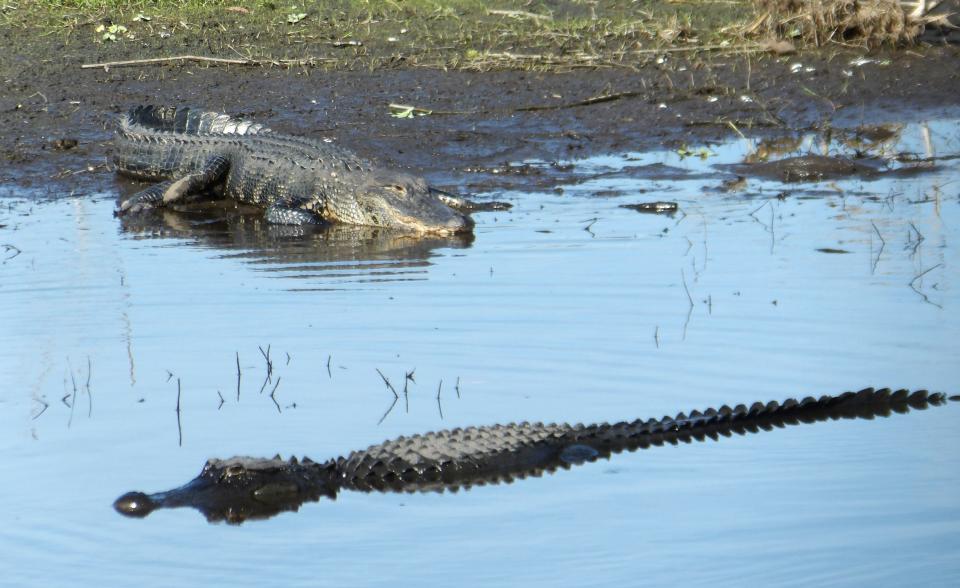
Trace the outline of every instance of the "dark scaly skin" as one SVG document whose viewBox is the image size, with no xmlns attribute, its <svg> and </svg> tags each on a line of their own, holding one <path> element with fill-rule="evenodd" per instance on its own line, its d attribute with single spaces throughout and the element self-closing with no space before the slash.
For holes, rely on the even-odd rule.
<svg viewBox="0 0 960 588">
<path fill-rule="evenodd" d="M 299 225 L 323 223 L 342 223 L 389 228 L 410 232 L 446 235 L 470 231 L 474 222 L 465 214 L 473 203 L 429 187 L 421 177 L 383 168 L 348 151 L 321 141 L 278 134 L 261 125 L 235 119 L 223 114 L 182 108 L 143 106 L 134 108 L 120 120 L 116 135 L 114 161 L 117 173 L 138 179 L 161 182 L 121 202 L 118 214 L 124 215 L 195 199 L 199 194 L 232 199 L 264 208 L 266 218 L 270 223 Z"/>
<path fill-rule="evenodd" d="M 481 484 L 504 483 L 610 457 L 612 454 L 663 445 L 768 431 L 789 425 L 808 424 L 829 420 L 882 417 L 945 404 L 947 396 L 937 393 L 865 389 L 835 396 L 743 405 L 655 419 L 586 425 L 526 423 L 457 429 L 399 438 L 321 463 L 306 458 L 270 459 L 243 457 L 209 460 L 198 477 L 180 488 L 148 495 L 140 492 L 127 492 L 113 503 L 117 511 L 130 517 L 144 517 L 157 508 L 192 507 L 201 511 L 210 522 L 223 521 L 238 524 L 250 519 L 268 518 L 284 511 L 297 511 L 302 503 L 326 497 L 334 500 L 340 490 L 406 492 L 455 490 Z"/>
</svg>

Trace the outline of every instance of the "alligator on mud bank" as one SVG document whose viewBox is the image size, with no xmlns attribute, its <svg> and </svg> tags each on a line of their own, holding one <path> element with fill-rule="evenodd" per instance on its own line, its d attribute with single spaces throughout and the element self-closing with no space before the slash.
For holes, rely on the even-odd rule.
<svg viewBox="0 0 960 588">
<path fill-rule="evenodd" d="M 157 508 L 192 507 L 197 509 L 211 522 L 225 521 L 236 525 L 250 519 L 264 519 L 286 511 L 297 511 L 302 503 L 326 497 L 334 500 L 340 490 L 410 492 L 455 490 L 476 485 L 503 483 L 609 457 L 613 454 L 656 446 L 768 431 L 789 425 L 839 419 L 872 418 L 945 404 L 947 397 L 940 393 L 876 390 L 870 388 L 855 392 L 797 400 L 729 406 L 656 419 L 585 425 L 526 423 L 457 429 L 399 438 L 321 463 L 305 458 L 284 460 L 278 456 L 272 459 L 241 457 L 208 460 L 199 476 L 180 488 L 148 495 L 140 492 L 128 492 L 114 502 L 115 510 L 130 517 L 144 517 Z"/>
<path fill-rule="evenodd" d="M 509 206 L 502 203 L 478 204 L 430 187 L 424 179 L 400 171 L 383 168 L 348 151 L 319 141 L 274 133 L 264 126 L 219 113 L 186 108 L 137 106 L 119 120 L 113 158 L 117 173 L 137 179 L 160 182 L 122 201 L 117 214 L 129 214 L 212 195 L 264 208 L 267 222 L 288 225 L 339 223 L 391 228 L 410 232 L 446 235 L 470 231 L 474 223 L 467 213 L 480 209 L 499 209 Z"/>
</svg>

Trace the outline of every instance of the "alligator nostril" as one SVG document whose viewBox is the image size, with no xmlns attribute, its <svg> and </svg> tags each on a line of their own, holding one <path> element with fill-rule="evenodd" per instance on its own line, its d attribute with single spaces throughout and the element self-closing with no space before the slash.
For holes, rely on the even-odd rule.
<svg viewBox="0 0 960 588">
<path fill-rule="evenodd" d="M 142 518 L 146 516 L 156 508 L 156 503 L 147 495 L 141 492 L 128 492 L 117 499 L 114 503 L 115 510 L 124 515 L 131 517 Z"/>
</svg>

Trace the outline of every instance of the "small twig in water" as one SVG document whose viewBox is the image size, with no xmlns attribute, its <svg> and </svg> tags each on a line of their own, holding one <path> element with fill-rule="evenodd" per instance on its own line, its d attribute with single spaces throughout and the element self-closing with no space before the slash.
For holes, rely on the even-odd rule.
<svg viewBox="0 0 960 588">
<path fill-rule="evenodd" d="M 872 225 L 881 242 L 881 245 L 874 259 L 871 270 L 871 274 L 875 273 L 875 272 L 880 260 L 880 258 L 885 248 L 886 243 L 882 235 L 879 231 L 876 225 L 871 220 L 871 225 Z M 872 240 L 871 242 L 871 249 L 872 247 Z"/>
<path fill-rule="evenodd" d="M 592 218 L 594 219 L 589 219 L 588 224 L 582 229 L 585 231 L 589 233 L 593 236 L 595 237 L 595 235 L 591 229 L 594 224 L 598 221 L 598 218 Z"/>
<path fill-rule="evenodd" d="M 943 308 L 941 305 L 929 300 L 928 296 L 917 288 L 915 284 L 919 280 L 926 274 L 939 267 L 943 266 L 943 263 L 939 263 L 916 275 L 909 283 L 910 288 L 915 292 L 922 297 L 924 301 L 939 308 Z"/>
<path fill-rule="evenodd" d="M 686 334 L 687 330 L 694 308 L 692 297 L 690 293 L 685 280 L 685 276 L 682 267 L 681 269 L 682 281 L 688 300 L 689 304 L 688 309 L 683 328 L 682 340 L 685 341 Z"/>
<path fill-rule="evenodd" d="M 909 248 L 912 246 L 911 255 L 912 256 L 916 254 L 920 246 L 925 239 L 925 238 L 922 234 L 917 228 L 913 222 L 909 222 L 910 226 L 916 234 L 916 240 L 914 240 L 912 234 L 908 233 L 908 239 L 906 247 Z"/>
<path fill-rule="evenodd" d="M 271 347 L 269 343 L 266 352 L 260 345 L 258 347 L 266 362 L 267 370 L 267 379 L 272 381 L 272 376 L 273 366 L 272 361 L 270 357 L 270 351 Z"/>
<path fill-rule="evenodd" d="M 175 409 L 177 417 L 178 433 L 178 446 L 182 446 L 182 436 L 181 413 L 181 409 L 180 405 L 181 397 L 181 382 L 179 376 L 177 379 L 177 388 L 178 392 L 177 397 L 176 409 Z"/>
<path fill-rule="evenodd" d="M 239 358 L 239 353 L 237 350 L 236 355 L 237 379 L 236 393 L 237 397 L 237 401 L 239 402 L 240 398 L 241 370 Z"/>
<path fill-rule="evenodd" d="M 38 418 L 46 411 L 49 406 L 47 402 L 39 398 L 35 398 L 34 400 L 42 404 L 43 408 L 35 415 L 32 418 L 32 420 L 36 420 Z"/>
<path fill-rule="evenodd" d="M 688 298 L 689 306 L 693 308 L 694 304 L 692 298 L 685 279 L 685 273 L 681 267 L 682 283 L 685 291 Z"/>
<path fill-rule="evenodd" d="M 437 401 L 439 413 L 441 420 L 443 420 L 443 415 L 441 401 L 442 379 L 441 379 L 438 386 L 437 395 Z"/>
<path fill-rule="evenodd" d="M 278 402 L 275 397 L 275 393 L 280 382 L 282 378 L 279 376 L 269 396 L 275 405 L 279 413 L 281 413 L 281 409 Z"/>
<path fill-rule="evenodd" d="M 72 383 L 71 408 L 70 414 L 68 422 L 68 429 L 72 424 L 72 422 L 76 400 L 78 390 L 74 374 L 68 357 L 68 370 L 69 368 Z"/>
<path fill-rule="evenodd" d="M 270 397 L 274 397 L 276 391 L 282 378 L 280 377 L 279 376 L 271 392 Z"/>
<path fill-rule="evenodd" d="M 259 393 L 261 396 L 264 391 L 266 386 L 270 381 L 269 375 L 267 375 L 264 380 L 260 390 Z"/>
<path fill-rule="evenodd" d="M 11 244 L 5 244 L 1 246 L 4 248 L 5 253 L 14 252 L 13 254 L 3 259 L 4 264 L 9 261 L 21 254 L 23 252 L 19 248 Z"/>
<path fill-rule="evenodd" d="M 377 372 L 381 377 L 386 385 L 397 398 L 399 398 L 399 395 L 392 385 L 388 379 L 379 369 L 380 368 L 375 368 Z"/>
<path fill-rule="evenodd" d="M 756 218 L 755 213 L 757 212 L 765 206 L 769 205 L 771 201 L 767 200 L 766 200 L 759 206 L 752 210 L 749 214 L 749 216 L 754 217 L 760 223 L 759 219 Z"/>
<path fill-rule="evenodd" d="M 85 390 L 87 394 L 88 398 L 88 418 L 92 417 L 92 398 L 90 384 L 92 371 L 90 358 L 88 355 L 88 373 L 85 384 Z"/>
<path fill-rule="evenodd" d="M 390 405 L 386 411 L 377 423 L 378 427 L 383 422 L 393 409 L 396 404 L 398 400 L 398 397 L 395 397 Z"/>
</svg>

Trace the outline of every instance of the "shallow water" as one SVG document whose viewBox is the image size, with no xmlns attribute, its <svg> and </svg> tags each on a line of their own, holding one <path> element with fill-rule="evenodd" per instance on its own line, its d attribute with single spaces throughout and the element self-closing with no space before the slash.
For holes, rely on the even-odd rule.
<svg viewBox="0 0 960 588">
<path fill-rule="evenodd" d="M 751 178 L 740 192 L 718 189 L 758 142 L 746 140 L 678 152 L 634 153 L 569 162 L 584 180 L 553 190 L 486 194 L 515 203 L 513 211 L 478 214 L 475 239 L 418 241 L 346 229 L 303 235 L 284 233 L 238 215 L 167 214 L 160 222 L 122 224 L 112 216 L 114 194 L 39 199 L 35 193 L 7 191 L 0 205 L 0 253 L 0 442 L 4 505 L 0 512 L 0 566 L 9 585 L 371 585 L 405 584 L 702 585 L 954 585 L 960 582 L 960 433 L 957 404 L 885 419 L 819 423 L 710 442 L 642 450 L 546 477 L 446 494 L 344 494 L 265 521 L 210 526 L 192 509 L 157 511 L 144 520 L 122 518 L 111 502 L 125 490 L 167 490 L 191 480 L 210 456 L 295 454 L 324 459 L 401 435 L 459 426 L 523 421 L 597 422 L 661 416 L 691 409 L 885 386 L 960 393 L 958 211 L 960 120 L 906 126 L 868 153 L 943 156 L 926 172 L 788 185 Z M 678 202 L 675 216 L 643 214 L 620 206 L 656 200 Z M 796 138 L 796 153 L 849 150 L 814 136 Z M 398 389 L 413 370 L 407 396 L 395 403 L 377 369 Z M 274 371 L 265 385 L 267 349 Z"/>
</svg>

